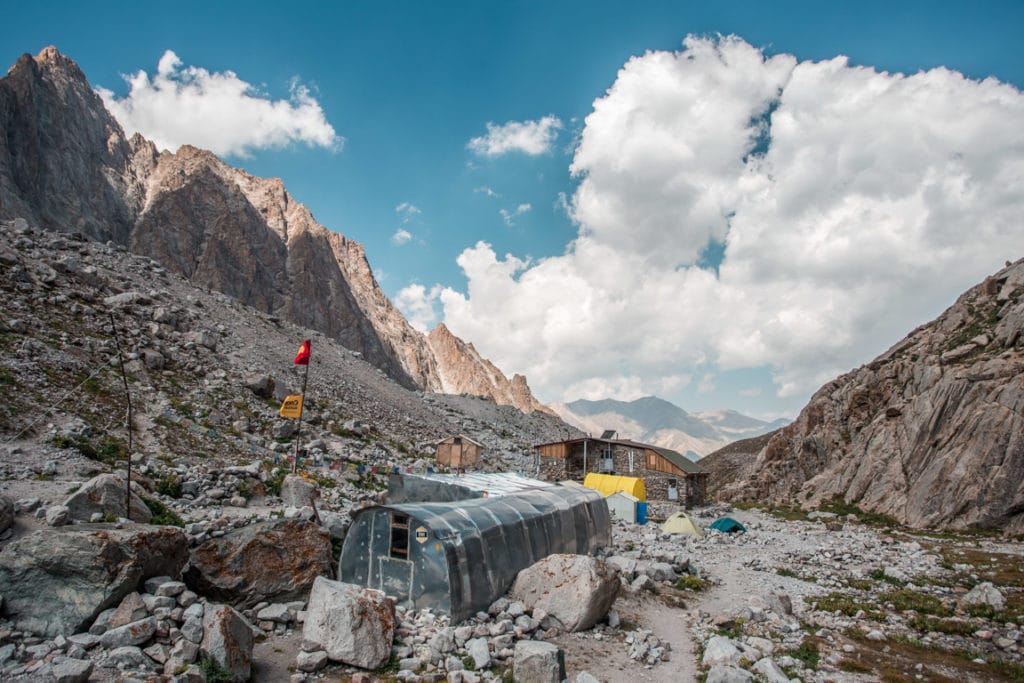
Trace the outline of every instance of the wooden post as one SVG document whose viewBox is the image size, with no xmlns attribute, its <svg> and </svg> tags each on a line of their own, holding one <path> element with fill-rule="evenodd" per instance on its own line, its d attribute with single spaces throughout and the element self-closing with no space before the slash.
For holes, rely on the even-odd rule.
<svg viewBox="0 0 1024 683">
<path fill-rule="evenodd" d="M 133 419 L 132 406 L 128 382 L 124 364 L 124 358 L 117 331 L 115 319 L 113 313 L 109 312 L 113 336 L 117 350 L 121 375 L 125 392 L 127 405 L 127 474 L 126 497 L 126 518 L 130 520 L 131 508 L 131 476 L 132 438 L 132 425 Z"/>
</svg>

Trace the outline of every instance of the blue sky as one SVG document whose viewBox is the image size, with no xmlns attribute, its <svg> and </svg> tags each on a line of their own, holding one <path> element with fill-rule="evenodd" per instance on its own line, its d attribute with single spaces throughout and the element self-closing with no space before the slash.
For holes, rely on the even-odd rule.
<svg viewBox="0 0 1024 683">
<path fill-rule="evenodd" d="M 781 219 L 733 188 L 737 176 L 714 159 L 736 134 L 694 156 L 641 158 L 634 167 L 619 169 L 616 159 L 645 154 L 646 146 L 610 149 L 625 136 L 658 132 L 659 145 L 701 149 L 686 139 L 704 119 L 674 127 L 672 109 L 691 81 L 722 92 L 739 69 L 765 87 L 763 99 L 792 82 L 792 66 L 849 58 L 828 83 L 849 81 L 850 93 L 869 90 L 856 67 L 865 67 L 884 88 L 893 84 L 884 72 L 909 74 L 943 67 L 967 77 L 968 85 L 934 76 L 925 89 L 948 89 L 948 97 L 921 103 L 940 140 L 946 122 L 972 117 L 951 103 L 988 96 L 978 81 L 990 77 L 1013 87 L 977 123 L 1006 131 L 997 149 L 980 151 L 960 176 L 978 180 L 990 171 L 1010 183 L 1007 197 L 973 197 L 940 213 L 974 221 L 995 204 L 1020 217 L 1012 171 L 1020 157 L 1020 108 L 1012 93 L 1024 84 L 1024 2 L 981 3 L 527 2 L 272 3 L 182 2 L 170 4 L 50 2 L 12 4 L 0 29 L 6 63 L 52 43 L 79 63 L 92 84 L 124 99 L 129 89 L 122 76 L 142 70 L 152 77 L 164 52 L 171 49 L 184 66 L 235 74 L 269 100 L 288 100 L 291 83 L 303 84 L 339 139 L 329 146 L 296 142 L 281 148 L 251 147 L 247 154 L 223 153 L 227 161 L 259 176 L 281 176 L 292 195 L 311 209 L 319 222 L 362 243 L 385 291 L 408 312 L 432 310 L 424 325 L 443 320 L 508 373 L 523 372 L 544 401 L 659 394 L 690 410 L 729 407 L 760 416 L 794 415 L 821 381 L 871 358 L 944 308 L 960 292 L 1024 250 L 1020 231 L 1004 213 L 992 219 L 989 250 L 948 261 L 963 245 L 954 241 L 923 255 L 916 241 L 898 238 L 881 251 L 906 249 L 905 259 L 886 266 L 906 275 L 886 280 L 837 247 L 858 231 L 856 223 L 837 219 L 835 210 L 812 202 L 818 215 L 838 223 L 825 237 L 802 231 L 834 271 L 802 261 L 799 276 L 741 249 L 745 237 L 772 242 L 755 228 Z M 467 146 L 493 126 L 536 123 L 548 116 L 558 120 L 543 151 L 482 154 Z M 653 68 L 657 53 L 681 53 L 686 36 L 713 38 L 733 34 L 743 42 L 706 57 L 706 77 L 676 62 Z M 690 204 L 668 204 L 648 215 L 675 183 L 724 192 L 716 207 L 719 223 L 696 229 L 703 215 Z M 886 123 L 885 105 L 913 109 L 920 87 L 858 112 Z M 864 149 L 862 142 L 818 125 L 822 149 Z M 900 214 L 888 199 L 861 209 L 874 225 Z M 613 112 L 638 111 L 654 123 L 640 130 Z M 948 158 L 981 139 L 981 130 L 941 151 Z M 622 286 L 608 289 L 581 269 L 604 270 Z M 705 278 L 724 262 L 734 288 Z M 554 290 L 569 299 L 553 322 L 555 305 L 543 294 Z M 936 219 L 921 227 L 933 237 L 954 230 Z M 736 330 L 726 330 L 721 308 L 736 305 Z M 880 297 L 890 302 L 882 316 L 865 308 Z M 604 97 L 609 115 L 586 120 Z M 923 291 L 910 298 L 890 295 L 910 285 Z M 633 81 L 617 80 L 631 56 Z M 746 296 L 740 283 L 763 292 L 763 301 Z M 665 176 L 646 177 L 650 168 L 676 168 Z M 922 150 L 920 168 L 940 168 Z M 782 56 L 770 67 L 749 62 L 752 49 L 763 63 Z M 629 262 L 611 263 L 606 254 L 630 254 Z M 656 197 L 644 194 L 644 184 L 663 185 Z M 863 160 L 864 165 L 888 168 L 884 158 Z M 792 243 L 778 239 L 778 251 L 792 250 Z M 810 187 L 799 196 L 836 189 Z M 679 233 L 665 220 L 678 214 Z M 783 98 L 782 113 L 799 110 Z M 641 269 L 653 275 L 630 283 Z"/>
</svg>

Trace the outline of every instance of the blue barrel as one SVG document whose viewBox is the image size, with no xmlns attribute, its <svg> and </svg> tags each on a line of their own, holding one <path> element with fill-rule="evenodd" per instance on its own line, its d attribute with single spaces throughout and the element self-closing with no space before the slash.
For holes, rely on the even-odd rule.
<svg viewBox="0 0 1024 683">
<path fill-rule="evenodd" d="M 636 505 L 636 523 L 642 525 L 647 523 L 648 502 L 638 502 Z"/>
</svg>

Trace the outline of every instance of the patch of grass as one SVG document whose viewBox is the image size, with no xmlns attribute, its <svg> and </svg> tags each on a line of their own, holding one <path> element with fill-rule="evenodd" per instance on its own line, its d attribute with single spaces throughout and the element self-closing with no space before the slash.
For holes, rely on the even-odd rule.
<svg viewBox="0 0 1024 683">
<path fill-rule="evenodd" d="M 685 590 L 695 592 L 703 591 L 706 587 L 706 583 L 698 577 L 690 575 L 683 575 L 674 583 L 674 587 L 678 590 Z"/>
<path fill-rule="evenodd" d="M 864 611 L 866 617 L 875 618 L 879 617 L 879 612 L 870 606 L 865 605 L 857 598 L 848 594 L 837 592 L 833 592 L 823 596 L 813 596 L 806 599 L 816 610 L 830 612 L 839 612 L 850 617 L 855 616 L 859 611 Z"/>
<path fill-rule="evenodd" d="M 849 658 L 845 658 L 839 662 L 838 666 L 839 670 L 849 673 L 871 673 L 872 669 L 855 660 Z"/>
<path fill-rule="evenodd" d="M 474 658 L 468 655 L 462 658 L 462 662 L 465 670 L 470 671 L 475 671 L 476 667 Z"/>
<path fill-rule="evenodd" d="M 0 386 L 15 386 L 17 383 L 16 377 L 6 368 L 0 368 Z"/>
<path fill-rule="evenodd" d="M 954 619 L 939 619 L 927 616 L 923 616 L 919 615 L 912 618 L 908 621 L 908 625 L 922 633 L 936 632 L 953 635 L 968 635 L 972 634 L 977 630 L 976 626 L 968 622 Z"/>
<path fill-rule="evenodd" d="M 943 617 L 952 615 L 952 610 L 946 607 L 937 597 L 907 589 L 902 589 L 897 591 L 892 591 L 881 594 L 879 598 L 885 602 L 892 603 L 895 609 L 902 612 L 912 610 L 919 613 Z"/>
<path fill-rule="evenodd" d="M 184 527 L 184 522 L 180 517 L 161 502 L 155 499 L 144 497 L 142 499 L 150 510 L 152 514 L 151 524 Z"/>
<path fill-rule="evenodd" d="M 897 587 L 902 587 L 906 585 L 906 582 L 886 574 L 883 568 L 879 567 L 871 571 L 869 575 L 872 579 L 890 584 Z"/>
<path fill-rule="evenodd" d="M 156 492 L 173 498 L 180 498 L 182 494 L 182 482 L 180 476 L 173 474 L 169 474 L 162 477 L 156 484 L 155 488 Z"/>
<path fill-rule="evenodd" d="M 208 655 L 204 655 L 200 658 L 199 665 L 206 678 L 207 683 L 233 683 L 233 677 L 214 659 Z"/>
<path fill-rule="evenodd" d="M 830 501 L 824 504 L 819 508 L 823 511 L 830 512 L 842 517 L 849 515 L 855 515 L 859 521 L 868 525 L 885 527 L 889 528 L 898 527 L 899 523 L 893 517 L 879 513 L 865 511 L 855 505 L 847 502 L 840 496 L 836 496 Z"/>
<path fill-rule="evenodd" d="M 250 500 L 259 495 L 263 495 L 265 490 L 261 482 L 249 478 L 245 478 L 240 483 L 238 487 L 239 494 L 247 500 Z"/>
<path fill-rule="evenodd" d="M 54 481 L 54 475 L 47 473 L 39 473 L 34 477 L 36 481 Z"/>
<path fill-rule="evenodd" d="M 65 492 L 65 495 L 71 495 L 78 491 L 81 487 L 81 485 L 70 486 Z"/>
<path fill-rule="evenodd" d="M 273 496 L 279 496 L 284 479 L 288 473 L 287 468 L 273 465 L 272 461 L 268 460 L 263 460 L 263 466 L 270 474 L 269 478 L 263 482 L 264 487 L 268 495 Z"/>
<path fill-rule="evenodd" d="M 722 625 L 718 629 L 718 634 L 733 639 L 741 639 L 744 635 L 743 627 L 747 623 L 746 619 L 741 618 L 737 618 L 732 621 Z"/>
<path fill-rule="evenodd" d="M 1024 587 L 1024 563 L 1019 555 L 989 551 L 978 548 L 966 548 L 961 546 L 953 548 L 943 548 L 941 552 L 944 560 L 953 564 L 964 564 L 969 565 L 973 568 L 973 572 L 979 575 L 982 580 L 988 580 L 999 586 L 1005 586 Z"/>
<path fill-rule="evenodd" d="M 865 579 L 849 579 L 846 583 L 851 588 L 858 590 L 865 590 L 863 591 L 871 590 L 874 584 L 871 580 Z"/>
<path fill-rule="evenodd" d="M 799 578 L 799 575 L 793 570 L 783 567 L 776 567 L 776 574 L 780 576 L 792 578 Z"/>
<path fill-rule="evenodd" d="M 813 638 L 805 638 L 798 648 L 785 650 L 782 653 L 800 661 L 804 663 L 806 667 L 816 671 L 820 658 L 820 653 L 818 641 Z"/>
</svg>

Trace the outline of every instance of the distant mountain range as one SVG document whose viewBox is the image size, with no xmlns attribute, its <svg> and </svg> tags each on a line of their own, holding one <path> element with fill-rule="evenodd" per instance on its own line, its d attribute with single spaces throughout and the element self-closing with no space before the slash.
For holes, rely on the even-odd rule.
<svg viewBox="0 0 1024 683">
<path fill-rule="evenodd" d="M 618 438 L 628 439 L 672 449 L 696 460 L 732 442 L 765 434 L 788 424 L 787 419 L 767 422 L 747 416 L 732 410 L 714 410 L 695 413 L 689 413 L 668 401 L 652 396 L 627 402 L 610 399 L 596 401 L 579 400 L 568 403 L 555 403 L 550 406 L 565 421 L 596 436 L 608 429 L 618 431 Z"/>
</svg>

